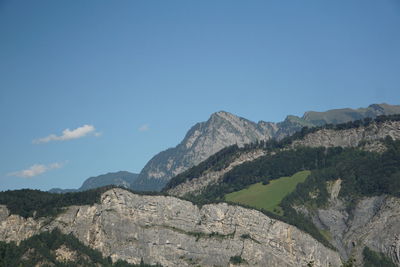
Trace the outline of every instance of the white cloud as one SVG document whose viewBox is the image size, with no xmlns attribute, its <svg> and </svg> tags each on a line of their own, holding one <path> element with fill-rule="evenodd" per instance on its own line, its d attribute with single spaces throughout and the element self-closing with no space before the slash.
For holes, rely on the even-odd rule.
<svg viewBox="0 0 400 267">
<path fill-rule="evenodd" d="M 30 178 L 36 176 L 37 176 L 46 172 L 53 169 L 58 169 L 64 166 L 66 164 L 57 162 L 55 163 L 50 164 L 46 165 L 40 164 L 35 164 L 30 167 L 27 169 L 19 171 L 13 172 L 6 175 L 11 176 L 13 176 L 26 178 Z"/>
<path fill-rule="evenodd" d="M 145 124 L 141 126 L 137 129 L 141 132 L 148 131 L 150 128 L 148 124 Z"/>
<path fill-rule="evenodd" d="M 68 129 L 70 128 L 63 130 L 62 135 L 58 136 L 54 134 L 52 134 L 46 137 L 33 140 L 33 143 L 36 144 L 46 143 L 52 141 L 62 141 L 81 138 L 88 135 L 88 134 L 93 133 L 97 136 L 101 133 L 95 133 L 95 127 L 92 125 L 87 125 L 87 124 L 72 130 Z"/>
</svg>

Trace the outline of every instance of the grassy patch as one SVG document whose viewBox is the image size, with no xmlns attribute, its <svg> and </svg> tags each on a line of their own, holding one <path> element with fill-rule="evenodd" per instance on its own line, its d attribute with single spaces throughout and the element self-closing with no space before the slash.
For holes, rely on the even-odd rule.
<svg viewBox="0 0 400 267">
<path fill-rule="evenodd" d="M 330 232 L 328 231 L 330 230 L 322 230 L 321 228 L 320 232 L 324 237 L 326 240 L 330 241 L 332 240 L 332 236 Z"/>
<path fill-rule="evenodd" d="M 301 171 L 289 177 L 282 177 L 278 179 L 271 180 L 269 184 L 265 185 L 261 183 L 257 183 L 252 185 L 245 189 L 225 195 L 225 200 L 227 201 L 239 203 L 258 208 L 263 209 L 282 215 L 282 210 L 279 206 L 283 198 L 296 189 L 297 184 L 304 182 L 306 178 L 310 175 L 310 171 Z"/>
</svg>

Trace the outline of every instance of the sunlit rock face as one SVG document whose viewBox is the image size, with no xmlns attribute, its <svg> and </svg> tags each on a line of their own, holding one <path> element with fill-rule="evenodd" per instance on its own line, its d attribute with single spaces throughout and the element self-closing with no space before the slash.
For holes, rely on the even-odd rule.
<svg viewBox="0 0 400 267">
<path fill-rule="evenodd" d="M 165 266 L 229 266 L 233 256 L 238 256 L 250 266 L 305 266 L 310 262 L 314 262 L 314 266 L 340 266 L 341 262 L 337 252 L 325 247 L 309 235 L 288 224 L 272 219 L 257 211 L 227 204 L 212 204 L 199 208 L 190 202 L 171 197 L 159 196 L 140 196 L 121 189 L 111 189 L 102 195 L 101 203 L 90 206 L 70 206 L 66 211 L 50 221 L 46 218 L 35 220 L 8 214 L 8 210 L 3 205 L 0 211 L 0 239 L 7 241 L 20 241 L 42 231 L 48 231 L 57 227 L 64 233 L 71 233 L 87 245 L 102 252 L 103 256 L 111 256 L 113 260 L 122 259 L 132 263 L 139 263 L 142 258 L 147 263 L 160 263 Z"/>
<path fill-rule="evenodd" d="M 171 178 L 206 159 L 220 150 L 228 146 L 236 144 L 240 146 L 258 141 L 267 140 L 274 138 L 278 140 L 291 135 L 305 127 L 310 127 L 328 124 L 337 124 L 369 117 L 374 118 L 380 115 L 388 115 L 400 113 L 400 106 L 384 104 L 373 104 L 366 108 L 352 109 L 347 108 L 330 110 L 325 112 L 319 112 L 311 111 L 307 112 L 301 117 L 289 115 L 284 121 L 276 123 L 261 121 L 257 123 L 234 115 L 230 113 L 222 111 L 214 113 L 206 122 L 196 123 L 187 133 L 183 141 L 174 148 L 167 149 L 154 156 L 145 166 L 135 181 L 131 184 L 131 188 L 135 190 L 160 191 Z"/>
</svg>

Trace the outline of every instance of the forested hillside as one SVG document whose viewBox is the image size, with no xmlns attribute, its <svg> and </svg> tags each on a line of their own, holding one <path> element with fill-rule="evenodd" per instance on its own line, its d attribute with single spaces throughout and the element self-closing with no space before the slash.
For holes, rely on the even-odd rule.
<svg viewBox="0 0 400 267">
<path fill-rule="evenodd" d="M 291 176 L 299 171 L 310 170 L 311 174 L 303 183 L 299 183 L 294 191 L 283 198 L 279 205 L 277 212 L 259 209 L 270 216 L 288 222 L 309 233 L 327 246 L 338 245 L 337 241 L 332 240 L 334 233 L 329 232 L 329 227 L 315 221 L 318 213 L 322 209 L 328 208 L 332 200 L 332 194 L 330 186 L 339 180 L 338 198 L 344 206 L 344 211 L 339 211 L 351 220 L 356 206 L 359 201 L 384 196 L 400 198 L 400 140 L 394 140 L 389 136 L 379 139 L 372 139 L 367 134 L 364 140 L 357 140 L 358 145 L 345 147 L 316 147 L 294 146 L 292 144 L 301 140 L 311 134 L 318 137 L 319 132 L 326 129 L 338 132 L 337 136 L 341 136 L 341 132 L 351 129 L 362 129 L 373 126 L 373 134 L 388 122 L 395 122 L 400 120 L 400 115 L 378 117 L 374 120 L 368 119 L 337 125 L 326 125 L 314 128 L 306 128 L 290 137 L 286 138 L 279 142 L 273 140 L 249 145 L 243 148 L 234 147 L 221 151 L 208 160 L 172 179 L 166 188 L 166 192 L 182 183 L 187 183 L 199 177 L 206 177 L 206 173 L 223 168 L 229 164 L 238 154 L 257 149 L 264 149 L 267 153 L 263 156 L 251 161 L 245 162 L 224 173 L 219 179 L 217 183 L 210 184 L 199 192 L 188 193 L 183 197 L 199 204 L 228 201 L 226 196 L 259 183 L 267 184 L 274 180 L 284 176 Z M 379 150 L 366 149 L 366 144 L 372 140 L 375 145 L 379 142 Z M 396 124 L 390 133 L 398 136 L 398 130 Z M 213 163 L 218 157 L 219 161 Z"/>
</svg>

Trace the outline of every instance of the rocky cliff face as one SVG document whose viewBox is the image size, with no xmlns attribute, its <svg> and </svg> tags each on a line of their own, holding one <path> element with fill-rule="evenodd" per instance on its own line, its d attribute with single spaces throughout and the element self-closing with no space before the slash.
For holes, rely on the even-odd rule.
<svg viewBox="0 0 400 267">
<path fill-rule="evenodd" d="M 279 140 L 300 130 L 305 126 L 310 127 L 331 123 L 335 124 L 369 117 L 374 118 L 380 115 L 388 115 L 400 113 L 400 106 L 395 106 L 384 104 L 372 104 L 368 108 L 352 109 L 339 109 L 322 112 L 306 112 L 303 117 L 289 116 L 282 122 L 276 123 L 260 121 L 256 123 L 223 111 L 212 114 L 208 121 L 199 123 L 192 127 L 186 135 L 183 141 L 177 146 L 164 151 L 153 157 L 146 165 L 141 172 L 138 179 L 132 185 L 132 189 L 137 190 L 161 190 L 166 183 L 174 176 L 182 172 L 206 159 L 223 148 L 235 144 L 242 145 L 248 143 L 275 138 Z"/>
<path fill-rule="evenodd" d="M 0 206 L 0 241 L 19 241 L 42 231 L 48 231 L 57 227 L 64 233 L 71 233 L 85 244 L 102 252 L 103 256 L 111 256 L 113 260 L 122 259 L 132 263 L 139 263 L 141 259 L 148 263 L 160 263 L 165 266 L 228 266 L 235 257 L 246 261 L 249 266 L 305 266 L 310 262 L 314 262 L 314 266 L 340 266 L 341 262 L 338 253 L 323 246 L 307 234 L 288 224 L 272 219 L 257 211 L 224 204 L 205 205 L 201 209 L 189 202 L 172 197 L 158 196 L 140 196 L 121 189 L 112 189 L 102 194 L 101 203 L 91 206 L 72 206 L 67 208 L 65 212 L 53 219 L 45 218 L 35 220 L 31 218 L 25 219 L 15 215 L 10 215 L 4 206 Z"/>
<path fill-rule="evenodd" d="M 306 135 L 303 139 L 295 140 L 290 146 L 284 149 L 290 149 L 298 146 L 317 147 L 358 147 L 361 143 L 361 148 L 367 151 L 382 152 L 386 150 L 386 146 L 380 141 L 388 136 L 395 140 L 400 140 L 400 121 L 387 121 L 382 123 L 373 122 L 366 127 L 361 127 L 341 130 L 327 129 L 322 129 Z M 243 152 L 237 155 L 229 164 L 226 168 L 218 171 L 207 170 L 204 174 L 199 177 L 191 177 L 194 178 L 166 191 L 170 194 L 181 197 L 189 193 L 194 194 L 198 194 L 209 185 L 217 183 L 223 176 L 223 175 L 242 163 L 252 161 L 265 155 L 269 152 L 261 149 L 257 149 L 251 151 Z"/>
<path fill-rule="evenodd" d="M 277 129 L 274 123 L 259 122 L 258 124 L 226 112 L 223 111 L 212 114 L 208 121 L 199 123 L 192 127 L 183 140 L 177 147 L 161 152 L 150 160 L 142 170 L 137 181 L 133 184 L 133 189 L 138 190 L 161 190 L 168 180 L 174 176 L 199 163 L 223 148 L 235 144 L 241 146 L 245 144 L 255 142 L 259 140 L 267 140 L 271 138 Z M 149 183 L 150 180 L 154 181 Z"/>
<path fill-rule="evenodd" d="M 395 140 L 400 140 L 400 121 L 388 121 L 383 123 L 372 122 L 368 127 L 361 127 L 342 130 L 322 129 L 316 132 L 306 135 L 303 139 L 294 141 L 292 147 L 300 146 L 317 147 L 333 147 L 337 146 L 346 147 L 357 147 L 363 140 L 366 150 L 379 151 L 383 150 L 385 148 L 377 141 L 388 136 Z"/>
<path fill-rule="evenodd" d="M 182 197 L 186 194 L 190 193 L 196 195 L 201 193 L 201 191 L 209 185 L 217 183 L 223 175 L 231 170 L 235 167 L 246 162 L 252 161 L 262 156 L 266 155 L 267 151 L 259 149 L 252 151 L 246 152 L 239 154 L 236 158 L 232 160 L 227 167 L 222 169 L 223 170 L 215 171 L 209 170 L 207 171 L 199 177 L 193 179 L 180 184 L 177 186 L 166 191 L 170 195 Z"/>
<path fill-rule="evenodd" d="M 329 203 L 326 207 L 315 210 L 310 210 L 304 207 L 300 211 L 311 217 L 315 225 L 322 230 L 330 232 L 331 242 L 338 250 L 342 257 L 347 259 L 350 256 L 356 259 L 357 266 L 361 265 L 363 259 L 362 252 L 365 246 L 375 251 L 381 252 L 389 257 L 396 264 L 400 267 L 400 198 L 385 196 L 366 197 L 359 199 L 354 207 L 350 210 L 344 204 L 348 202 L 338 198 L 340 190 L 340 178 L 327 188 L 331 195 Z"/>
</svg>

